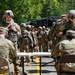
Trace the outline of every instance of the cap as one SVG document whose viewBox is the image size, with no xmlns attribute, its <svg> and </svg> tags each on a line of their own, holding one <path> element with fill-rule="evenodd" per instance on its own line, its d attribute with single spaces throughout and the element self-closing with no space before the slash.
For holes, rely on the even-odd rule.
<svg viewBox="0 0 75 75">
<path fill-rule="evenodd" d="M 75 31 L 73 30 L 67 30 L 66 35 L 71 36 L 75 36 Z"/>
<path fill-rule="evenodd" d="M 0 34 L 6 32 L 6 28 L 4 27 L 0 27 Z"/>
</svg>

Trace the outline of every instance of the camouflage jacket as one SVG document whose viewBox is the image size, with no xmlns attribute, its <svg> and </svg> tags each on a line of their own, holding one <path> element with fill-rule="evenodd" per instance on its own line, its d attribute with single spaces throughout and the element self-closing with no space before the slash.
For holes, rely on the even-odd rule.
<svg viewBox="0 0 75 75">
<path fill-rule="evenodd" d="M 0 54 L 1 56 L 9 58 L 9 54 L 12 58 L 16 57 L 16 53 L 13 43 L 9 40 L 0 36 Z"/>
</svg>

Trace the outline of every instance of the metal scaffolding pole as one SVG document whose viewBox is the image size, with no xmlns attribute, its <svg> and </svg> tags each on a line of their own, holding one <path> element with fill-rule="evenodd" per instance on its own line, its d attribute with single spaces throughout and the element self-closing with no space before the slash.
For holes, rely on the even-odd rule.
<svg viewBox="0 0 75 75">
<path fill-rule="evenodd" d="M 22 52 L 17 52 L 17 56 L 21 57 L 28 56 L 40 56 L 40 75 L 41 75 L 41 56 L 51 56 L 51 52 L 35 52 L 31 53 L 30 51 L 30 53 Z M 22 66 L 23 74 L 24 75 L 26 75 L 24 71 L 24 66 Z"/>
</svg>

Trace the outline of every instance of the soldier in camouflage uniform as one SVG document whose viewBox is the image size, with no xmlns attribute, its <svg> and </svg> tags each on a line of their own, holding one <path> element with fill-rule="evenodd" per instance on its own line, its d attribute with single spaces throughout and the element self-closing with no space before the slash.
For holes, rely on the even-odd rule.
<svg viewBox="0 0 75 75">
<path fill-rule="evenodd" d="M 12 41 L 14 45 L 16 51 L 18 51 L 17 45 L 17 41 L 21 34 L 20 26 L 16 23 L 15 23 L 13 19 L 14 15 L 12 11 L 10 10 L 6 10 L 4 13 L 3 18 L 3 22 L 1 26 L 5 27 L 7 31 L 6 38 Z M 13 64 L 14 62 L 15 72 L 17 70 L 16 59 L 16 58 L 12 60 L 14 60 Z"/>
<path fill-rule="evenodd" d="M 47 50 L 50 50 L 51 48 L 52 43 L 50 35 L 50 28 L 47 28 L 45 29 L 46 33 L 46 40 Z"/>
<path fill-rule="evenodd" d="M 66 21 L 62 21 L 62 19 L 59 19 L 55 22 L 55 25 L 51 31 L 51 33 L 53 33 L 53 34 L 51 34 L 52 35 L 51 40 L 52 40 L 52 50 L 51 53 L 53 53 L 53 51 L 55 47 L 60 41 L 66 39 L 65 35 L 63 34 L 63 31 L 65 29 L 65 23 L 66 23 Z M 54 61 L 55 61 L 55 58 L 54 58 Z M 53 31 L 53 32 L 52 32 Z"/>
<path fill-rule="evenodd" d="M 66 36 L 65 35 L 66 35 L 66 31 L 72 29 L 72 30 L 75 30 L 75 10 L 71 10 L 66 14 L 65 18 L 62 18 L 62 21 L 61 21 L 63 25 L 60 25 L 61 27 L 58 28 L 62 29 L 62 33 L 63 33 L 62 38 L 63 40 L 66 39 Z M 63 21 L 63 19 L 65 20 Z M 62 21 L 63 21 L 63 22 Z"/>
<path fill-rule="evenodd" d="M 38 48 L 39 46 L 38 51 L 41 52 L 42 50 L 42 27 L 39 27 L 38 30 L 37 34 L 38 44 Z"/>
<path fill-rule="evenodd" d="M 6 38 L 7 38 L 13 42 L 16 50 L 17 50 L 17 39 L 20 37 L 21 33 L 20 26 L 16 23 L 15 23 L 13 19 L 14 15 L 12 11 L 10 10 L 6 10 L 4 13 L 3 18 L 3 22 L 2 26 L 5 27 L 6 27 L 7 31 L 8 30 Z"/>
<path fill-rule="evenodd" d="M 45 29 L 41 27 L 39 27 L 38 30 L 37 35 L 38 43 L 39 51 L 47 52 L 47 45 L 48 47 L 47 40 L 47 35 Z"/>
<path fill-rule="evenodd" d="M 67 18 L 66 20 L 66 14 L 62 14 L 61 17 L 61 23 L 62 23 L 66 22 Z"/>
<path fill-rule="evenodd" d="M 20 47 L 20 51 L 22 52 L 26 51 L 24 52 L 32 52 L 32 42 L 33 42 L 30 32 L 28 31 L 29 29 L 29 27 L 27 31 L 27 25 L 25 23 L 21 23 L 20 29 L 21 27 L 21 33 L 22 33 L 20 38 L 19 39 Z M 30 61 L 30 57 L 28 55 L 26 58 L 27 65 L 31 64 L 29 63 Z"/>
<path fill-rule="evenodd" d="M 53 50 L 52 56 L 56 57 L 61 56 L 63 56 L 65 54 L 74 54 L 75 56 L 75 31 L 73 30 L 68 30 L 66 33 L 67 40 L 64 40 L 58 43 Z M 75 64 L 73 63 L 69 63 L 71 64 L 62 64 L 62 69 L 66 71 L 68 71 L 75 72 Z M 59 62 L 56 62 L 55 65 L 55 67 L 57 71 L 58 75 L 59 75 Z M 62 58 L 58 59 L 59 60 Z"/>
<path fill-rule="evenodd" d="M 43 52 L 48 52 L 48 36 L 46 31 L 46 27 L 44 25 L 42 28 L 42 46 Z"/>
<path fill-rule="evenodd" d="M 33 41 L 33 45 L 32 52 L 37 52 L 38 49 L 37 44 L 38 43 L 37 36 L 36 29 L 32 24 L 31 29 L 31 34 Z M 34 60 L 35 56 L 30 57 L 32 58 L 32 63 Z"/>
<path fill-rule="evenodd" d="M 16 51 L 15 51 L 15 48 L 13 44 L 11 41 L 5 38 L 6 35 L 6 30 L 5 27 L 0 27 L 0 56 L 4 57 L 4 58 L 6 58 L 9 63 L 9 58 L 13 60 L 14 58 L 16 58 Z M 0 68 L 0 73 L 2 73 L 2 72 L 5 73 L 6 72 L 6 68 Z M 10 66 L 10 63 L 9 66 L 11 69 L 10 69 L 11 72 L 14 72 L 14 66 L 12 67 Z M 13 69 L 12 69 L 13 68 Z"/>
<path fill-rule="evenodd" d="M 65 28 L 65 25 L 67 21 L 66 18 L 66 14 L 62 14 L 64 15 L 61 15 L 61 19 L 58 19 L 55 23 L 55 24 L 52 29 L 51 32 L 52 33 L 54 33 L 50 35 L 52 35 L 51 40 L 52 38 L 52 48 L 55 47 L 56 44 L 62 40 L 66 39 L 63 32 Z"/>
<path fill-rule="evenodd" d="M 53 26 L 49 34 L 52 41 L 52 50 L 59 41 L 59 40 L 58 37 L 59 39 L 58 35 L 60 31 L 58 28 L 60 27 L 58 27 L 61 22 L 61 19 L 58 19 L 53 25 Z M 57 39 L 58 39 L 58 40 L 57 41 Z"/>
<path fill-rule="evenodd" d="M 70 10 L 68 13 L 68 20 L 66 24 L 65 23 L 65 27 L 64 32 L 66 32 L 66 31 L 71 29 L 74 30 L 75 30 L 75 10 Z"/>
</svg>

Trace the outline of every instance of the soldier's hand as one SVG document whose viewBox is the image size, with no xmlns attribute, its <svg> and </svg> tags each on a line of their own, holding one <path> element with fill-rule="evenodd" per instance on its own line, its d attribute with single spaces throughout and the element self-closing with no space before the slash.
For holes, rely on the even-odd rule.
<svg viewBox="0 0 75 75">
<path fill-rule="evenodd" d="M 15 32 L 17 32 L 17 28 L 16 30 L 15 26 L 11 25 L 10 29 L 14 31 Z"/>
<path fill-rule="evenodd" d="M 61 37 L 63 33 L 60 31 L 60 32 L 56 34 L 58 35 L 56 36 Z"/>
</svg>

